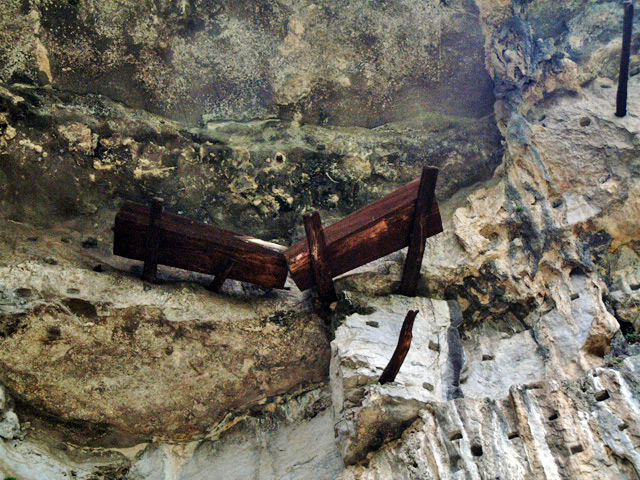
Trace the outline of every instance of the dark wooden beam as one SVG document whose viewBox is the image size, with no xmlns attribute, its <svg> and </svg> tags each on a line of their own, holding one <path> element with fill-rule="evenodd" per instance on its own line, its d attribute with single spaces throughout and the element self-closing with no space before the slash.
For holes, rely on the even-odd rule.
<svg viewBox="0 0 640 480">
<path fill-rule="evenodd" d="M 619 117 L 624 117 L 627 112 L 627 99 L 629 71 L 630 56 L 634 9 L 633 1 L 624 1 L 624 8 L 623 33 L 618 87 L 616 101 L 616 111 L 615 115 Z"/>
<path fill-rule="evenodd" d="M 248 236 L 242 235 L 181 216 L 165 212 L 162 216 L 160 223 L 162 241 L 159 246 L 157 262 L 159 264 L 216 276 L 226 268 L 229 257 L 237 261 L 228 273 L 228 278 L 273 288 L 283 288 L 287 277 L 287 265 L 283 254 L 285 247 Z M 137 203 L 129 202 L 124 205 L 116 216 L 114 229 L 114 254 L 128 258 L 146 261 L 146 244 L 147 232 L 150 228 L 150 207 Z"/>
<path fill-rule="evenodd" d="M 163 207 L 161 201 L 157 199 L 153 199 L 151 205 L 149 213 L 149 225 L 146 233 L 145 244 L 145 251 L 144 264 L 142 278 L 147 281 L 155 282 L 157 275 L 158 257 L 161 233 L 161 229 L 160 225 L 163 211 Z"/>
<path fill-rule="evenodd" d="M 216 274 L 213 281 L 209 284 L 208 289 L 213 292 L 218 292 L 228 277 L 233 267 L 236 263 L 236 260 L 232 258 L 229 258 L 224 268 L 220 272 Z"/>
<path fill-rule="evenodd" d="M 327 259 L 333 278 L 405 247 L 409 244 L 409 238 L 420 180 L 415 180 L 324 229 L 327 246 Z M 289 247 L 284 253 L 292 277 L 299 289 L 303 291 L 313 286 L 314 282 L 307 240 L 302 240 Z M 443 231 L 438 207 L 434 202 L 427 220 L 427 236 L 432 236 Z"/>
<path fill-rule="evenodd" d="M 336 301 L 337 297 L 328 261 L 325 235 L 322 227 L 320 215 L 317 210 L 312 213 L 305 213 L 303 217 L 308 246 L 311 258 L 311 266 L 314 282 L 316 286 L 318 294 L 323 303 L 327 306 L 331 303 Z"/>
<path fill-rule="evenodd" d="M 411 345 L 412 337 L 412 331 L 415 319 L 419 311 L 417 310 L 410 310 L 407 314 L 403 322 L 397 346 L 387 366 L 380 377 L 379 383 L 383 384 L 394 381 L 407 355 Z"/>
<path fill-rule="evenodd" d="M 423 167 L 411 229 L 407 254 L 403 272 L 400 290 L 400 294 L 407 296 L 415 296 L 418 284 L 421 266 L 423 258 L 426 240 L 428 236 L 428 220 L 431 208 L 433 204 L 435 196 L 435 189 L 439 171 L 436 167 Z"/>
</svg>

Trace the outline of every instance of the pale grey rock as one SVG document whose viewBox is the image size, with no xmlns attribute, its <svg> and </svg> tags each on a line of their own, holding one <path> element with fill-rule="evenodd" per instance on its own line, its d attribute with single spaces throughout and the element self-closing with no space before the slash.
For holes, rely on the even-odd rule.
<svg viewBox="0 0 640 480">
<path fill-rule="evenodd" d="M 351 467 L 339 478 L 343 480 L 368 479 L 466 479 L 497 478 L 512 479 L 535 478 L 556 479 L 569 478 L 592 479 L 604 478 L 621 480 L 635 477 L 640 468 L 640 457 L 635 446 L 639 439 L 640 400 L 637 394 L 637 379 L 630 380 L 630 371 L 624 368 L 620 371 L 608 368 L 598 368 L 575 380 L 562 382 L 548 381 L 529 386 L 513 386 L 505 399 L 458 399 L 447 403 L 431 402 L 420 412 L 420 419 L 404 432 L 401 442 L 389 444 L 368 458 L 368 465 Z"/>
<path fill-rule="evenodd" d="M 0 417 L 0 437 L 6 440 L 10 440 L 14 438 L 19 434 L 20 428 L 19 421 L 17 416 L 14 411 L 9 410 L 4 412 Z"/>
<path fill-rule="evenodd" d="M 332 353 L 330 371 L 333 405 L 336 418 L 336 431 L 341 453 L 347 464 L 360 460 L 369 450 L 398 434 L 398 425 L 406 425 L 415 419 L 422 404 L 431 399 L 446 400 L 451 395 L 452 389 L 457 382 L 457 373 L 453 367 L 450 351 L 449 330 L 451 319 L 447 302 L 420 298 L 411 299 L 399 296 L 391 296 L 372 300 L 367 306 L 374 311 L 369 315 L 355 313 L 347 317 L 344 323 L 337 329 L 335 338 L 331 344 Z M 412 345 L 401 369 L 394 382 L 383 385 L 377 383 L 382 372 L 388 363 L 396 347 L 402 323 L 408 311 L 416 309 L 420 310 L 414 324 Z"/>
<path fill-rule="evenodd" d="M 304 406 L 327 398 L 328 392 L 312 392 L 290 402 L 283 419 L 275 420 L 267 416 L 260 418 L 244 420 L 240 425 L 218 439 L 182 445 L 151 444 L 137 456 L 126 478 L 130 480 L 207 480 L 213 478 L 236 480 L 250 479 L 261 480 L 279 479 L 302 480 L 306 479 L 333 480 L 344 468 L 334 439 L 333 416 L 331 409 L 324 409 L 310 418 L 304 411 Z"/>
</svg>

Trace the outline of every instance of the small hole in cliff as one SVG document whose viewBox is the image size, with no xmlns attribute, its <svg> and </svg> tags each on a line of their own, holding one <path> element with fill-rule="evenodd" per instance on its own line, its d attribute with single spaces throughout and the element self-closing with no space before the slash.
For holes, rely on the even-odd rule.
<svg viewBox="0 0 640 480">
<path fill-rule="evenodd" d="M 630 426 L 625 422 L 624 422 L 618 426 L 618 429 L 621 431 L 625 430 Z"/>
<path fill-rule="evenodd" d="M 277 153 L 275 156 L 275 160 L 276 162 L 281 164 L 284 163 L 285 159 L 285 156 L 281 153 Z"/>
<path fill-rule="evenodd" d="M 512 440 L 519 437 L 519 433 L 514 431 L 512 432 L 511 432 L 507 435 L 509 440 Z"/>
<path fill-rule="evenodd" d="M 482 356 L 482 361 L 489 361 L 494 360 L 494 356 L 492 355 L 485 354 L 483 355 Z"/>
<path fill-rule="evenodd" d="M 374 328 L 379 328 L 379 323 L 376 321 L 367 321 L 366 324 L 367 325 Z"/>
<path fill-rule="evenodd" d="M 479 457 L 483 455 L 483 449 L 481 445 L 477 445 L 477 444 L 471 446 L 471 452 L 473 456 Z"/>
<path fill-rule="evenodd" d="M 429 343 L 428 348 L 433 351 L 438 352 L 440 352 L 440 346 L 439 344 L 432 341 L 429 341 Z"/>
<path fill-rule="evenodd" d="M 32 294 L 33 293 L 31 289 L 27 288 L 19 288 L 15 290 L 16 297 L 17 296 L 23 298 L 30 297 Z"/>
<path fill-rule="evenodd" d="M 582 117 L 579 122 L 580 126 L 585 127 L 590 125 L 591 123 L 591 119 L 588 117 Z"/>
<path fill-rule="evenodd" d="M 584 447 L 580 444 L 576 445 L 574 445 L 570 447 L 571 454 L 576 454 L 584 451 Z"/>
<path fill-rule="evenodd" d="M 638 284 L 629 285 L 630 289 L 634 291 L 636 291 L 640 289 L 640 283 Z"/>
<path fill-rule="evenodd" d="M 605 390 L 600 391 L 595 394 L 595 399 L 597 402 L 601 402 L 606 400 L 610 398 L 610 396 L 608 390 L 605 389 Z"/>
<path fill-rule="evenodd" d="M 552 205 L 555 209 L 559 208 L 563 205 L 563 201 L 564 200 L 561 199 L 553 201 Z"/>
<path fill-rule="evenodd" d="M 549 421 L 553 421 L 559 418 L 559 414 L 557 412 L 553 412 L 548 418 Z"/>
<path fill-rule="evenodd" d="M 457 430 L 449 434 L 449 440 L 452 441 L 460 440 L 463 438 L 462 434 L 460 430 Z"/>
<path fill-rule="evenodd" d="M 429 391 L 433 391 L 434 390 L 434 386 L 427 382 L 424 382 L 422 385 L 423 388 Z"/>
<path fill-rule="evenodd" d="M 572 301 L 576 300 L 581 296 L 577 293 L 573 293 L 570 297 L 570 298 Z"/>
</svg>

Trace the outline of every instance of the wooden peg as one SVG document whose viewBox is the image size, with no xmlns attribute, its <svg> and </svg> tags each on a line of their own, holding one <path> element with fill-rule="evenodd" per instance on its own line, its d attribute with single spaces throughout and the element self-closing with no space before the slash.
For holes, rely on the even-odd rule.
<svg viewBox="0 0 640 480">
<path fill-rule="evenodd" d="M 156 280 L 157 275 L 158 257 L 161 233 L 161 222 L 163 210 L 162 202 L 158 199 L 153 199 L 150 210 L 150 215 L 145 244 L 145 252 L 143 272 L 142 276 L 143 280 L 152 282 Z"/>
<path fill-rule="evenodd" d="M 631 43 L 633 24 L 634 6 L 632 1 L 624 1 L 623 37 L 620 64 L 619 80 L 616 101 L 616 111 L 615 115 L 619 117 L 624 117 L 627 112 L 627 97 L 629 70 Z"/>
<path fill-rule="evenodd" d="M 315 211 L 312 213 L 305 213 L 303 216 L 304 224 L 309 250 L 314 281 L 319 297 L 327 306 L 331 303 L 336 301 L 337 297 L 331 274 L 331 272 L 326 253 L 326 241 L 323 228 L 321 222 L 319 211 Z"/>
<path fill-rule="evenodd" d="M 403 322 L 397 346 L 387 366 L 380 377 L 379 383 L 383 384 L 394 381 L 407 355 L 411 345 L 412 337 L 412 330 L 416 316 L 420 312 L 417 310 L 410 310 L 407 314 Z"/>
<path fill-rule="evenodd" d="M 218 292 L 228 277 L 233 267 L 236 263 L 236 260 L 233 258 L 229 258 L 224 267 L 219 273 L 216 273 L 214 279 L 207 288 L 213 292 Z"/>
<path fill-rule="evenodd" d="M 425 247 L 426 239 L 428 235 L 427 228 L 427 222 L 428 216 L 433 206 L 435 195 L 435 190 L 439 169 L 435 167 L 425 166 L 422 171 L 420 182 L 414 213 L 412 226 L 410 232 L 408 251 L 405 262 L 400 291 L 400 294 L 407 296 L 415 296 L 416 294 L 420 271 Z"/>
</svg>

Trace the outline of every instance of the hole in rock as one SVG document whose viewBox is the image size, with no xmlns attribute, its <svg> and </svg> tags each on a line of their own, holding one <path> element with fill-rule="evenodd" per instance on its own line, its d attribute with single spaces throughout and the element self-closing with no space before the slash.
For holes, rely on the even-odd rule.
<svg viewBox="0 0 640 480">
<path fill-rule="evenodd" d="M 610 396 L 608 390 L 605 389 L 596 393 L 595 396 L 596 401 L 601 402 L 606 400 L 610 398 Z"/>
<path fill-rule="evenodd" d="M 478 457 L 483 455 L 483 449 L 481 445 L 476 444 L 471 446 L 471 452 L 473 456 Z"/>
<path fill-rule="evenodd" d="M 638 284 L 633 284 L 629 286 L 632 291 L 636 291 L 640 289 L 640 283 Z"/>
<path fill-rule="evenodd" d="M 423 388 L 431 392 L 432 391 L 434 390 L 434 386 L 431 384 L 427 382 L 424 382 L 422 385 Z"/>
<path fill-rule="evenodd" d="M 548 418 L 549 421 L 553 421 L 559 418 L 559 414 L 557 412 L 553 412 Z"/>
<path fill-rule="evenodd" d="M 515 431 L 511 432 L 507 435 L 509 440 L 512 440 L 519 437 L 519 433 Z"/>
<path fill-rule="evenodd" d="M 578 293 L 573 293 L 570 297 L 570 298 L 572 301 L 576 300 L 581 297 L 580 296 Z"/>
<path fill-rule="evenodd" d="M 482 360 L 485 361 L 489 361 L 494 360 L 494 356 L 492 355 L 491 355 L 486 354 L 482 355 Z"/>
<path fill-rule="evenodd" d="M 462 439 L 462 434 L 460 430 L 457 430 L 449 434 L 449 440 L 452 441 L 458 440 Z"/>
<path fill-rule="evenodd" d="M 440 346 L 438 343 L 431 341 L 429 341 L 429 343 L 428 348 L 433 351 L 438 352 L 440 352 Z"/>
<path fill-rule="evenodd" d="M 574 445 L 570 447 L 571 454 L 576 454 L 584 451 L 584 447 L 580 444 L 576 445 Z"/>
<path fill-rule="evenodd" d="M 366 324 L 367 325 L 373 328 L 379 328 L 379 323 L 376 321 L 367 321 Z"/>
<path fill-rule="evenodd" d="M 618 429 L 621 431 L 625 430 L 630 426 L 625 422 L 624 422 L 618 426 Z"/>
<path fill-rule="evenodd" d="M 585 127 L 590 125 L 591 123 L 591 119 L 588 117 L 582 117 L 579 122 L 580 126 Z"/>
</svg>

